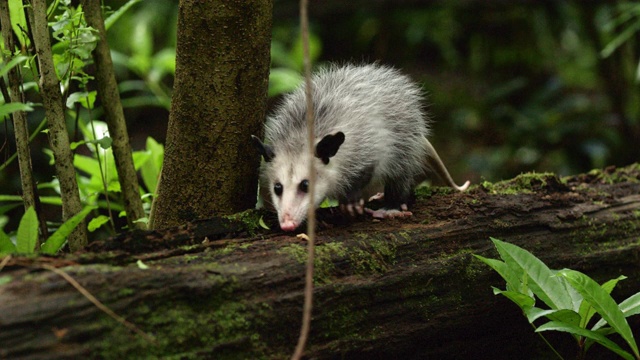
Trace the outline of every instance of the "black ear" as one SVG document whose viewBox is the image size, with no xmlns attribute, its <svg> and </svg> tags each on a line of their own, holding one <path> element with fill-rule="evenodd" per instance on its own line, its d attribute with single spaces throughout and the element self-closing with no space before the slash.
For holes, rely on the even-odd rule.
<svg viewBox="0 0 640 360">
<path fill-rule="evenodd" d="M 332 135 L 326 135 L 316 146 L 315 152 L 315 156 L 321 159 L 325 165 L 329 163 L 329 159 L 335 155 L 340 147 L 343 143 L 345 139 L 345 135 L 341 132 L 337 132 L 336 134 Z"/>
<path fill-rule="evenodd" d="M 272 149 L 269 145 L 264 145 L 259 138 L 253 135 L 251 135 L 252 140 L 254 145 L 259 152 L 264 158 L 265 162 L 270 162 L 275 156 L 275 155 Z"/>
</svg>

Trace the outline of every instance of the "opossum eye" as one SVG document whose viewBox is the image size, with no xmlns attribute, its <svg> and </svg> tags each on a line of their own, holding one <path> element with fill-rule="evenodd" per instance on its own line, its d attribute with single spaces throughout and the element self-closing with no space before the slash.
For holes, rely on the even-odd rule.
<svg viewBox="0 0 640 360">
<path fill-rule="evenodd" d="M 308 188 L 309 184 L 308 180 L 304 180 L 299 184 L 299 188 L 302 192 L 306 193 L 308 192 Z"/>
<path fill-rule="evenodd" d="M 275 183 L 274 186 L 274 191 L 277 196 L 281 196 L 283 191 L 283 187 L 281 183 Z"/>
</svg>

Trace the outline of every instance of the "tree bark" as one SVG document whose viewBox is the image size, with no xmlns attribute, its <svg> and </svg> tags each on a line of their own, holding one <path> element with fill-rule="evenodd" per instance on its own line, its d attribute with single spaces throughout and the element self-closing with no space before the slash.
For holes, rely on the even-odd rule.
<svg viewBox="0 0 640 360">
<path fill-rule="evenodd" d="M 163 169 L 150 219 L 150 228 L 164 228 L 195 219 L 232 213 L 254 207 L 256 199 L 259 156 L 250 144 L 250 134 L 259 134 L 265 114 L 268 79 L 272 0 L 209 0 L 203 1 L 181 0 L 179 7 L 175 82 L 168 128 Z"/>
<path fill-rule="evenodd" d="M 106 37 L 106 31 L 103 18 L 100 0 L 81 0 L 86 23 L 97 31 L 99 39 L 93 53 L 93 57 L 96 67 L 96 78 L 99 89 L 98 93 L 101 98 L 110 135 L 113 141 L 112 147 L 125 207 L 128 227 L 132 229 L 138 228 L 145 229 L 147 225 L 143 222 L 136 221 L 145 217 L 140 194 L 140 189 L 136 172 L 134 166 L 127 128 L 113 67 L 110 51 Z"/>
<path fill-rule="evenodd" d="M 75 170 L 73 163 L 73 157 L 69 143 L 69 138 L 66 126 L 64 106 L 59 83 L 54 66 L 46 14 L 47 5 L 45 0 L 30 0 L 32 12 L 32 16 L 29 16 L 39 67 L 39 85 L 49 129 L 49 140 L 54 156 L 57 177 L 59 181 L 62 203 L 62 215 L 64 222 L 82 210 Z M 71 251 L 79 250 L 87 244 L 87 238 L 85 221 L 83 220 L 75 229 L 68 238 L 68 243 Z"/>
<path fill-rule="evenodd" d="M 561 181 L 553 175 L 525 175 L 503 184 L 476 186 L 466 193 L 436 192 L 427 197 L 420 197 L 412 209 L 413 218 L 373 222 L 369 219 L 345 220 L 326 210 L 319 213 L 327 224 L 317 234 L 315 307 L 306 357 L 317 359 L 532 359 L 552 356 L 516 306 L 492 294 L 491 285 L 504 289 L 504 281 L 471 254 L 498 257 L 488 237 L 492 236 L 524 247 L 555 269 L 566 267 L 582 271 L 600 282 L 625 274 L 629 278 L 620 282 L 612 295 L 619 302 L 640 289 L 640 163 L 624 168 L 589 173 Z M 0 274 L 0 358 L 105 358 L 168 357 L 226 359 L 289 358 L 295 344 L 303 304 L 305 241 L 279 232 L 242 232 L 241 221 L 217 218 L 163 231 L 134 232 L 88 246 L 94 252 L 55 258 L 17 258 L 6 260 L 7 266 Z M 43 263 L 62 268 L 108 307 L 157 339 L 153 345 L 102 313 L 58 275 L 41 269 Z M 569 359 L 576 353 L 570 334 L 548 334 L 544 335 Z M 589 352 L 590 359 L 611 356 L 595 345 Z M 637 339 L 640 334 L 640 316 L 628 318 Z M 149 269 L 135 265 L 140 259 Z"/>
</svg>

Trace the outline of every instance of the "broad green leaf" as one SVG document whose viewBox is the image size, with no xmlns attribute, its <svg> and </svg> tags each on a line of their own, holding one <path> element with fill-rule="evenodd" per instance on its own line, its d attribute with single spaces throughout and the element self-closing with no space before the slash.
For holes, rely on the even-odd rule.
<svg viewBox="0 0 640 360">
<path fill-rule="evenodd" d="M 137 171 L 145 163 L 150 159 L 151 155 L 149 152 L 145 151 L 136 151 L 132 153 L 132 157 L 134 165 L 134 167 Z"/>
<path fill-rule="evenodd" d="M 22 47 L 26 47 L 26 45 L 30 44 L 28 35 L 21 29 L 28 29 L 22 0 L 9 0 L 8 2 L 10 13 L 11 25 L 15 34 L 19 40 Z"/>
<path fill-rule="evenodd" d="M 640 292 L 633 295 L 620 303 L 618 306 L 623 313 L 625 317 L 627 317 L 635 315 L 640 314 Z M 600 319 L 594 326 L 591 330 L 597 330 L 603 326 L 607 323 L 605 319 Z"/>
<path fill-rule="evenodd" d="M 38 221 L 36 212 L 33 207 L 29 207 L 21 219 L 17 232 L 16 244 L 16 248 L 19 253 L 30 254 L 34 252 L 38 236 Z"/>
<path fill-rule="evenodd" d="M 625 351 L 612 341 L 607 338 L 603 335 L 597 332 L 581 328 L 575 325 L 554 321 L 552 321 L 537 328 L 535 332 L 539 332 L 552 330 L 570 333 L 594 340 L 627 360 L 634 360 L 634 356 Z"/>
<path fill-rule="evenodd" d="M 29 59 L 27 56 L 19 55 L 12 58 L 5 65 L 3 62 L 3 66 L 0 69 L 0 77 L 4 77 L 11 69 L 28 60 Z"/>
<path fill-rule="evenodd" d="M 142 260 L 137 260 L 137 263 L 136 263 L 138 267 L 139 268 L 143 270 L 145 270 L 149 269 L 149 266 L 145 264 Z"/>
<path fill-rule="evenodd" d="M 580 315 L 574 311 L 569 309 L 553 310 L 547 310 L 533 307 L 525 311 L 525 315 L 526 315 L 530 323 L 532 323 L 536 320 L 542 317 L 545 317 L 552 321 L 557 321 L 569 324 L 576 326 L 579 326 L 580 322 Z"/>
<path fill-rule="evenodd" d="M 629 345 L 635 355 L 639 357 L 638 348 L 630 328 L 626 320 L 625 316 L 611 296 L 596 282 L 586 275 L 574 270 L 565 269 L 557 273 L 566 279 L 583 297 L 587 301 L 591 304 L 594 308 L 611 327 L 617 331 L 620 335 Z"/>
<path fill-rule="evenodd" d="M 149 218 L 147 217 L 142 217 L 133 221 L 135 223 L 139 223 L 148 224 L 149 220 Z"/>
<path fill-rule="evenodd" d="M 58 230 L 45 241 L 41 248 L 41 252 L 47 254 L 55 254 L 63 245 L 66 241 L 67 238 L 73 231 L 95 207 L 85 207 L 85 208 L 62 224 Z"/>
<path fill-rule="evenodd" d="M 504 296 L 516 304 L 524 311 L 534 306 L 535 302 L 534 298 L 522 293 L 514 291 L 504 291 L 494 287 L 492 287 L 495 295 L 499 294 Z"/>
<path fill-rule="evenodd" d="M 19 111 L 23 111 L 27 112 L 30 111 L 34 111 L 31 103 L 10 102 L 12 103 L 5 103 L 0 105 L 0 123 L 9 115 L 15 112 Z"/>
<path fill-rule="evenodd" d="M 92 140 L 89 142 L 94 143 L 100 145 L 101 148 L 105 150 L 111 148 L 113 143 L 113 139 L 112 138 L 108 136 L 105 136 L 101 138 L 96 140 Z"/>
<path fill-rule="evenodd" d="M 82 106 L 87 109 L 93 109 L 96 98 L 97 92 L 93 91 L 88 92 L 84 91 L 85 92 L 77 92 L 71 93 L 68 97 L 66 101 L 66 108 L 73 109 L 75 104 L 78 103 Z"/>
<path fill-rule="evenodd" d="M 76 154 L 74 157 L 74 167 L 79 170 L 83 171 L 91 176 L 95 176 L 100 177 L 100 167 L 98 162 L 96 159 L 84 155 Z"/>
<path fill-rule="evenodd" d="M 9 237 L 4 231 L 0 229 L 0 254 L 8 254 L 15 253 L 17 249 Z"/>
<path fill-rule="evenodd" d="M 519 292 L 528 295 L 528 288 L 522 286 L 523 284 L 521 283 L 517 273 L 514 272 L 507 264 L 500 260 L 494 259 L 485 258 L 479 255 L 473 255 L 478 259 L 485 263 L 498 273 L 507 283 L 507 289 Z"/>
<path fill-rule="evenodd" d="M 580 322 L 580 327 L 585 328 L 591 319 L 596 313 L 596 311 L 587 300 L 580 305 L 579 313 L 582 318 L 581 324 Z M 603 290 L 610 294 L 620 280 L 626 279 L 626 276 L 619 276 L 618 278 L 610 280 L 606 282 L 601 286 Z"/>
<path fill-rule="evenodd" d="M 164 154 L 164 147 L 149 136 L 146 142 L 146 149 L 150 156 L 148 160 L 140 167 L 140 171 L 145 187 L 150 193 L 154 194 L 156 189 L 162 166 Z"/>
<path fill-rule="evenodd" d="M 529 278 L 529 287 L 533 292 L 539 298 L 552 309 L 574 309 L 571 294 L 570 294 L 561 278 L 554 276 L 555 272 L 551 271 L 544 263 L 529 252 L 515 245 L 491 238 L 505 263 L 517 271 L 523 271 Z"/>
<path fill-rule="evenodd" d="M 90 220 L 88 225 L 87 228 L 89 232 L 93 232 L 109 221 L 109 217 L 104 215 L 100 215 Z"/>
<path fill-rule="evenodd" d="M 123 14 L 127 11 L 134 5 L 140 2 L 142 0 L 130 0 L 113 13 L 108 17 L 105 20 L 105 30 L 109 30 L 112 25 L 120 19 Z"/>
</svg>

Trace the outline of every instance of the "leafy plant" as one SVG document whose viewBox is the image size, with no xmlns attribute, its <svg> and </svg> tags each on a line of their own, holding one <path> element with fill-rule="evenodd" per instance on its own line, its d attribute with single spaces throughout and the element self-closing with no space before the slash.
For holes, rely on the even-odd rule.
<svg viewBox="0 0 640 360">
<path fill-rule="evenodd" d="M 78 174 L 78 185 L 84 204 L 105 210 L 119 212 L 119 216 L 124 216 L 124 207 L 123 200 L 120 196 L 121 190 L 110 140 L 106 124 L 100 121 L 93 121 L 92 126 L 82 126 L 82 132 L 84 136 L 84 140 L 74 143 L 72 147 L 84 145 L 90 150 L 89 154 L 75 154 L 74 159 L 74 165 Z M 164 154 L 164 147 L 149 136 L 146 142 L 146 149 L 141 151 L 133 151 L 134 168 L 140 172 L 146 191 L 141 189 L 142 196 L 147 213 L 150 207 L 152 197 L 155 192 Z M 89 224 L 88 229 L 92 232 L 110 221 L 110 216 L 98 215 Z M 52 181 L 38 185 L 40 189 L 49 188 L 59 191 L 56 179 Z M 50 162 L 54 161 L 52 156 Z"/>
<path fill-rule="evenodd" d="M 54 254 L 60 250 L 65 243 L 68 236 L 94 208 L 92 207 L 86 207 L 80 212 L 61 225 L 42 245 L 40 249 L 36 248 L 38 233 L 38 221 L 36 213 L 33 207 L 29 207 L 22 218 L 16 233 L 15 244 L 7 234 L 0 228 L 0 255 L 5 254 L 17 253 L 24 254 L 31 254 L 39 251 L 46 254 Z"/>
<path fill-rule="evenodd" d="M 529 252 L 517 246 L 492 238 L 502 260 L 490 259 L 477 255 L 475 257 L 487 264 L 506 280 L 506 290 L 493 288 L 494 293 L 505 296 L 521 308 L 524 314 L 538 333 L 553 330 L 571 333 L 576 340 L 579 351 L 578 358 L 583 358 L 589 348 L 595 343 L 600 344 L 626 360 L 640 359 L 638 347 L 626 318 L 640 313 L 640 292 L 617 304 L 610 294 L 618 282 L 626 278 L 622 276 L 608 281 L 601 285 L 586 275 L 575 270 L 565 269 L 558 271 L 549 269 L 544 263 Z M 625 350 L 606 336 L 617 333 L 626 343 L 631 351 Z M 548 321 L 539 327 L 533 323 L 544 318 Z M 600 316 L 600 320 L 591 326 L 591 320 L 596 314 Z M 554 352 L 561 358 L 560 354 L 547 342 Z M 536 306 L 536 299 L 544 303 Z"/>
</svg>

